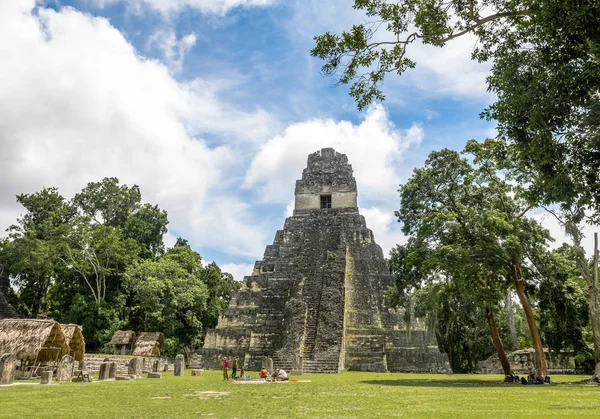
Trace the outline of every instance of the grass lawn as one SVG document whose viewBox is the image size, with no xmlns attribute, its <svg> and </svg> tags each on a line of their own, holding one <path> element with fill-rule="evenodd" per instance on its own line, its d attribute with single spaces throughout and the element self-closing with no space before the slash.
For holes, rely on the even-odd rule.
<svg viewBox="0 0 600 419">
<path fill-rule="evenodd" d="M 499 375 L 431 375 L 347 372 L 337 375 L 308 374 L 290 378 L 311 381 L 279 384 L 240 385 L 221 381 L 220 371 L 206 371 L 204 377 L 191 377 L 188 370 L 186 377 L 174 377 L 172 372 L 164 373 L 162 379 L 140 379 L 132 381 L 81 383 L 63 383 L 47 386 L 25 384 L 0 387 L 0 418 L 60 417 L 145 418 L 170 418 L 185 417 L 230 418 L 269 417 L 339 418 L 412 417 L 548 417 L 563 416 L 567 417 L 600 416 L 600 386 L 577 384 L 584 376 L 554 376 L 552 385 L 523 385 L 501 384 Z"/>
</svg>

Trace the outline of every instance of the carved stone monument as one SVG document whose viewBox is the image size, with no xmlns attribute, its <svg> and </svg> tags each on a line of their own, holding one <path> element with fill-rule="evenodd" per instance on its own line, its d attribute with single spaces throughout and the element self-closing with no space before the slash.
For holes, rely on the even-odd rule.
<svg viewBox="0 0 600 419">
<path fill-rule="evenodd" d="M 14 379 L 16 370 L 16 357 L 12 354 L 5 354 L 0 357 L 0 385 L 8 385 L 13 384 Z"/>
<path fill-rule="evenodd" d="M 141 357 L 135 357 L 130 360 L 128 368 L 128 374 L 133 377 L 137 378 L 142 376 L 143 362 L 143 361 Z"/>
<path fill-rule="evenodd" d="M 294 376 L 302 375 L 303 371 L 303 360 L 302 356 L 298 355 L 296 355 L 293 363 L 292 364 L 291 375 L 296 375 Z"/>
<path fill-rule="evenodd" d="M 100 365 L 98 379 L 99 381 L 106 380 L 110 378 L 110 369 L 111 363 L 109 362 L 104 362 Z"/>
<path fill-rule="evenodd" d="M 201 369 L 202 367 L 202 358 L 201 354 L 193 353 L 189 355 L 187 367 L 191 369 Z"/>
<path fill-rule="evenodd" d="M 109 365 L 109 369 L 108 378 L 110 379 L 114 379 L 116 378 L 117 370 L 117 366 L 116 362 L 110 362 Z"/>
<path fill-rule="evenodd" d="M 74 358 L 68 355 L 64 355 L 59 362 L 57 367 L 56 378 L 56 382 L 67 381 L 71 381 L 73 375 L 74 367 Z"/>
<path fill-rule="evenodd" d="M 295 208 L 292 216 L 287 218 L 282 230 L 277 231 L 273 244 L 267 246 L 262 260 L 257 262 L 251 275 L 245 277 L 242 286 L 220 318 L 217 327 L 207 333 L 203 350 L 204 368 L 219 369 L 222 357 L 239 356 L 249 370 L 258 370 L 266 357 L 271 358 L 277 367 L 291 372 L 296 356 L 302 356 L 304 372 L 337 372 L 343 369 L 370 371 L 444 372 L 447 356 L 440 353 L 432 335 L 416 321 L 408 328 L 404 322 L 402 311 L 389 309 L 384 303 L 384 290 L 393 284 L 382 250 L 376 243 L 372 231 L 367 228 L 365 218 L 359 214 L 357 202 L 357 186 L 347 157 L 328 147 L 308 156 L 308 165 L 295 187 Z"/>
<path fill-rule="evenodd" d="M 41 373 L 41 377 L 40 384 L 45 385 L 51 384 L 52 382 L 52 378 L 53 374 L 52 371 L 44 371 Z"/>
<path fill-rule="evenodd" d="M 174 370 L 174 376 L 184 376 L 185 366 L 185 362 L 184 355 L 180 354 L 178 354 L 175 359 Z"/>
</svg>

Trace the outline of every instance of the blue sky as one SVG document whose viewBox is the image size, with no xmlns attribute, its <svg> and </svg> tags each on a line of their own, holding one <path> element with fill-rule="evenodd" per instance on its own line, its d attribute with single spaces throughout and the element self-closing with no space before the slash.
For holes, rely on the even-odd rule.
<svg viewBox="0 0 600 419">
<path fill-rule="evenodd" d="M 493 98 L 486 93 L 485 78 L 489 64 L 476 64 L 469 59 L 474 40 L 462 38 L 442 50 L 415 44 L 411 54 L 418 67 L 400 78 L 391 76 L 383 87 L 388 100 L 359 113 L 345 86 L 334 86 L 335 80 L 320 75 L 321 61 L 309 57 L 313 36 L 328 31 L 338 32 L 364 20 L 345 0 L 62 0 L 15 0 L 0 2 L 0 51 L 6 64 L 0 70 L 0 229 L 14 222 L 21 210 L 13 197 L 18 193 L 38 191 L 42 186 L 56 186 L 69 198 L 89 182 L 116 175 L 123 183 L 140 185 L 145 201 L 156 203 L 170 213 L 168 244 L 180 236 L 187 238 L 206 260 L 218 262 L 240 279 L 261 255 L 290 210 L 295 180 L 300 177 L 308 154 L 329 145 L 349 156 L 359 187 L 359 205 L 384 252 L 403 239 L 392 212 L 398 205 L 397 188 L 433 149 L 445 147 L 461 149 L 469 138 L 482 139 L 493 133 L 493 124 L 481 120 L 478 115 Z"/>
</svg>

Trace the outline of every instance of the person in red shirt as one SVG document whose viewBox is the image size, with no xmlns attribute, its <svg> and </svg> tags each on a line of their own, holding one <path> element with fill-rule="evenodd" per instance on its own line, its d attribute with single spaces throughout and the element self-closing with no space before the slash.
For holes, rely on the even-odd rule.
<svg viewBox="0 0 600 419">
<path fill-rule="evenodd" d="M 223 380 L 229 380 L 228 371 L 229 362 L 228 361 L 226 357 L 224 357 L 223 360 Z"/>
</svg>

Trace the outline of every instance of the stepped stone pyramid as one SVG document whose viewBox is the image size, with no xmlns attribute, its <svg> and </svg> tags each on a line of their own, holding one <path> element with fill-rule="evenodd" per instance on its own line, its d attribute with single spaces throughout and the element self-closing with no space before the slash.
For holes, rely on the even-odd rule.
<svg viewBox="0 0 600 419">
<path fill-rule="evenodd" d="M 356 182 L 346 156 L 327 147 L 308 156 L 308 166 L 296 184 L 294 215 L 287 218 L 282 230 L 277 231 L 273 244 L 266 247 L 263 259 L 255 264 L 252 275 L 245 277 L 241 288 L 222 315 L 216 328 L 207 333 L 203 350 L 204 368 L 219 368 L 223 356 L 239 356 L 248 370 L 257 370 L 267 357 L 273 359 L 274 366 L 291 370 L 301 355 L 303 372 L 338 372 L 343 369 L 366 371 L 402 371 L 441 372 L 446 370 L 447 356 L 440 353 L 427 331 L 421 328 L 411 330 L 404 324 L 402 311 L 388 309 L 384 304 L 384 290 L 393 283 L 382 252 L 358 210 Z"/>
</svg>

